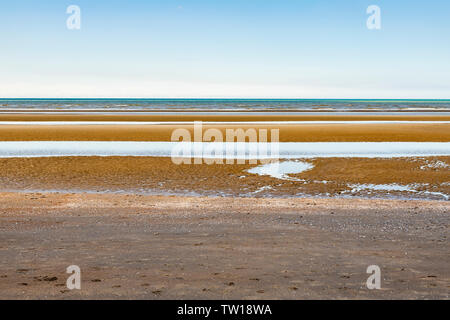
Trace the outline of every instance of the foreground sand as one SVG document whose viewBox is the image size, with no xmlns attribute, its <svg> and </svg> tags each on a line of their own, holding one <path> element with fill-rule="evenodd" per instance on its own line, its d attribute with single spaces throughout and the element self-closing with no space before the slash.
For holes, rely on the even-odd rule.
<svg viewBox="0 0 450 320">
<path fill-rule="evenodd" d="M 0 200 L 0 299 L 37 298 L 66 299 L 84 298 L 201 299 L 295 299 L 398 298 L 402 299 L 431 298 L 448 299 L 450 290 L 449 218 L 449 202 L 419 201 L 320 199 L 279 199 L 175 197 L 99 194 L 69 194 L 1 193 Z M 82 273 L 82 290 L 67 291 L 65 268 L 73 264 L 80 266 Z M 368 290 L 365 286 L 367 265 L 378 264 L 382 273 L 382 290 Z"/>
</svg>

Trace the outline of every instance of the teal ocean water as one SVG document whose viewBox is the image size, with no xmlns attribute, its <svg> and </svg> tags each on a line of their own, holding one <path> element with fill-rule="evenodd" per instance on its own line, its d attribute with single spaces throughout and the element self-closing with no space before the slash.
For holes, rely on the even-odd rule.
<svg viewBox="0 0 450 320">
<path fill-rule="evenodd" d="M 101 110 L 192 110 L 206 111 L 215 110 L 237 111 L 244 110 L 248 111 L 269 110 L 277 111 L 287 110 L 310 111 L 315 110 L 334 111 L 443 111 L 450 112 L 450 100 L 385 100 L 317 99 L 0 99 L 0 110 L 29 109 L 40 109 L 51 110 L 55 109 L 68 110 L 82 110 L 86 109 Z"/>
</svg>

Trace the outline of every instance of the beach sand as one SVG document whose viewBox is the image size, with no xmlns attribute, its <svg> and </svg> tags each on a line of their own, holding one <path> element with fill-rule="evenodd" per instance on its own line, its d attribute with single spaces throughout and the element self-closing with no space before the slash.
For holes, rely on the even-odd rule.
<svg viewBox="0 0 450 320">
<path fill-rule="evenodd" d="M 170 158 L 146 157 L 100 157 L 0 158 L 0 299 L 40 298 L 59 299 L 91 298 L 96 299 L 132 298 L 143 299 L 387 299 L 449 298 L 450 286 L 449 225 L 450 157 L 370 158 L 320 158 L 299 160 L 312 165 L 311 169 L 282 179 L 249 173 L 256 164 L 210 165 L 175 165 Z M 208 115 L 112 114 L 86 113 L 82 114 L 33 112 L 26 114 L 0 113 L 1 121 L 237 121 L 228 125 L 203 124 L 203 128 L 280 129 L 280 141 L 301 142 L 385 142 L 450 142 L 450 123 L 336 124 L 243 124 L 238 121 L 348 121 L 399 120 L 422 121 L 450 121 L 450 116 L 425 115 L 304 115 Z M 169 141 L 174 128 L 193 129 L 191 124 L 134 125 L 27 125 L 1 124 L 0 141 Z M 65 285 L 68 265 L 79 265 L 82 272 L 82 290 L 69 291 Z M 376 264 L 382 269 L 382 290 L 367 290 L 367 266 Z"/>
<path fill-rule="evenodd" d="M 450 283 L 448 246 L 449 202 L 427 201 L 320 199 L 279 199 L 180 197 L 94 194 L 0 193 L 0 299 L 111 299 L 124 298 L 147 299 L 422 299 L 449 299 Z M 82 289 L 70 291 L 66 287 L 66 267 L 77 264 L 81 269 Z M 381 290 L 367 290 L 365 283 L 369 276 L 366 272 L 367 266 L 376 264 L 381 268 Z"/>
</svg>

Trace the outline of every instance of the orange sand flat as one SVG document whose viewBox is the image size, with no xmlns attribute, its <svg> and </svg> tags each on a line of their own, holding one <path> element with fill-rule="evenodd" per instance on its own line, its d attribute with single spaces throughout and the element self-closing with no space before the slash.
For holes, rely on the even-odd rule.
<svg viewBox="0 0 450 320">
<path fill-rule="evenodd" d="M 257 129 L 279 129 L 279 138 L 281 142 L 358 142 L 362 141 L 375 142 L 390 141 L 409 142 L 450 142 L 450 124 L 441 124 L 437 123 L 425 124 L 317 124 L 311 123 L 295 125 L 282 124 L 278 125 L 266 125 L 260 124 L 252 126 L 248 125 L 209 125 L 203 124 L 204 131 L 210 128 L 220 129 L 225 140 L 225 130 L 241 128 L 245 130 L 252 128 Z M 23 125 L 1 125 L 0 130 L 0 141 L 70 141 L 170 141 L 172 133 L 177 128 L 188 128 L 193 138 L 193 125 L 67 125 L 56 126 L 34 125 L 29 126 Z M 270 141 L 270 130 L 268 136 Z"/>
<path fill-rule="evenodd" d="M 450 195 L 450 157 L 376 159 L 358 158 L 328 158 L 303 160 L 314 165 L 313 169 L 290 176 L 297 180 L 285 180 L 248 173 L 247 170 L 255 166 L 248 164 L 188 164 L 176 165 L 169 158 L 141 157 L 51 157 L 49 158 L 18 158 L 0 159 L 0 191 L 17 190 L 46 190 L 108 192 L 196 194 L 201 195 L 260 196 L 353 196 L 384 197 L 394 195 L 398 196 L 442 200 L 443 196 L 424 193 L 394 192 L 388 193 L 381 191 L 368 194 L 364 191 L 352 191 L 352 184 L 387 184 L 410 185 L 419 192 L 437 192 Z"/>
</svg>

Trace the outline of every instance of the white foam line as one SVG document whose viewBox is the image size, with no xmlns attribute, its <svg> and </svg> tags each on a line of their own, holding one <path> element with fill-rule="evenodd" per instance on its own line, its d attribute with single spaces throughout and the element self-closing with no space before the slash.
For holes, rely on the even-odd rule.
<svg viewBox="0 0 450 320">
<path fill-rule="evenodd" d="M 417 192 L 416 190 L 411 187 L 407 185 L 401 185 L 393 183 L 394 184 L 351 184 L 348 186 L 352 188 L 351 192 L 359 192 L 364 190 L 383 191 L 400 191 Z"/>
<path fill-rule="evenodd" d="M 262 125 L 305 124 L 450 124 L 450 121 L 370 121 L 316 121 L 313 120 L 309 121 L 232 121 L 223 122 L 217 121 L 200 121 L 206 125 Z M 88 125 L 193 125 L 195 121 L 117 121 L 0 121 L 0 125 L 24 125 L 55 126 Z"/>
<path fill-rule="evenodd" d="M 391 191 L 408 192 L 422 194 L 427 194 L 444 197 L 445 201 L 449 199 L 449 195 L 441 192 L 421 191 L 414 189 L 414 185 L 401 185 L 393 183 L 394 184 L 352 184 L 348 185 L 353 189 L 349 193 L 354 193 L 364 191 L 385 191 L 389 192 Z M 345 194 L 349 191 L 344 191 Z"/>
<path fill-rule="evenodd" d="M 404 157 L 450 156 L 450 142 L 294 142 L 268 143 L 241 143 L 199 142 L 195 143 L 185 142 L 153 142 L 131 141 L 0 141 L 0 158 L 23 157 L 47 157 L 70 156 L 140 156 L 171 157 L 173 150 L 186 150 L 184 154 L 178 152 L 175 156 L 202 156 L 206 158 L 238 158 L 253 159 L 276 158 L 289 159 L 312 158 L 345 157 L 383 158 Z M 206 151 L 214 149 L 216 154 Z"/>
</svg>

